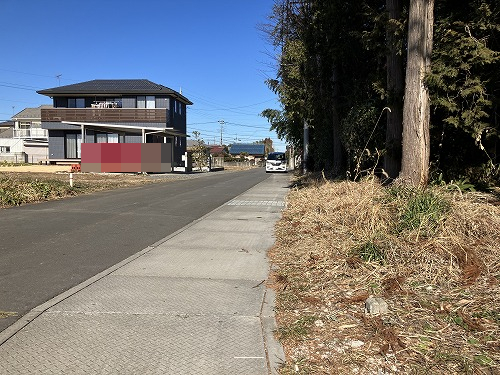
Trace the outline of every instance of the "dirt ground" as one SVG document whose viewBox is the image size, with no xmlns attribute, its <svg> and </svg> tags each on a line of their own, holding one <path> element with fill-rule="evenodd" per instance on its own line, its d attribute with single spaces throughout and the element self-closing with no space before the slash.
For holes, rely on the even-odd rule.
<svg viewBox="0 0 500 375">
<path fill-rule="evenodd" d="M 45 173 L 70 172 L 72 166 L 68 165 L 24 165 L 20 166 L 0 166 L 0 172 L 28 172 Z"/>
</svg>

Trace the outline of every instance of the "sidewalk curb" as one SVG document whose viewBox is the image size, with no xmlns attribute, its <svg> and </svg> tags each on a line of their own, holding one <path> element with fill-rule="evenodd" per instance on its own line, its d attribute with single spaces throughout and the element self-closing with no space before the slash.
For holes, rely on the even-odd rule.
<svg viewBox="0 0 500 375">
<path fill-rule="evenodd" d="M 274 333 L 277 328 L 274 312 L 275 298 L 275 290 L 266 287 L 265 293 L 260 316 L 263 335 L 269 371 L 273 375 L 278 375 L 278 369 L 282 367 L 285 363 L 285 354 L 282 346 L 275 337 Z"/>
</svg>

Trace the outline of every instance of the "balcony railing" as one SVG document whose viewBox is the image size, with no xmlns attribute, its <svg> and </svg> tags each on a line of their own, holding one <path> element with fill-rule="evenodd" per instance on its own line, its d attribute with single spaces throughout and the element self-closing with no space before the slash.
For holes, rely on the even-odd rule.
<svg viewBox="0 0 500 375">
<path fill-rule="evenodd" d="M 51 109 L 41 109 L 41 117 L 42 121 L 49 122 L 71 121 L 78 122 L 113 123 L 125 122 L 166 123 L 168 110 L 164 108 L 156 109 L 130 108 L 51 108 Z"/>
<path fill-rule="evenodd" d="M 48 137 L 48 132 L 46 129 L 36 128 L 30 128 L 26 129 L 14 129 L 14 131 L 13 138 L 30 139 L 47 139 Z"/>
</svg>

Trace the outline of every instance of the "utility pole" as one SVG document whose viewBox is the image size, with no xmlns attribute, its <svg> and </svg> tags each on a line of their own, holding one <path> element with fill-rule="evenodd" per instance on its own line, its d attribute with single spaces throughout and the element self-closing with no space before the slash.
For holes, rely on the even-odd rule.
<svg viewBox="0 0 500 375">
<path fill-rule="evenodd" d="M 223 126 L 225 123 L 225 121 L 223 120 L 219 120 L 218 122 L 220 125 L 220 144 L 222 147 L 223 143 Z"/>
<path fill-rule="evenodd" d="M 63 74 L 58 74 L 59 75 L 56 75 L 57 80 L 58 78 L 58 86 L 60 86 L 60 78 L 62 75 Z"/>
</svg>

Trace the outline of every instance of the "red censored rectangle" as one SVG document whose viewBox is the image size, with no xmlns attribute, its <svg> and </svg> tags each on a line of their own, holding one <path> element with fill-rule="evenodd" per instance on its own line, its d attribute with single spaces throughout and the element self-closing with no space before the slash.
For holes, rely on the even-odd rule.
<svg viewBox="0 0 500 375">
<path fill-rule="evenodd" d="M 167 173 L 172 171 L 172 151 L 171 144 L 159 143 L 144 144 L 138 143 L 83 143 L 81 150 L 81 168 L 82 172 L 122 172 L 133 173 L 142 172 Z"/>
<path fill-rule="evenodd" d="M 123 143 L 125 144 L 120 144 L 121 148 L 121 162 L 124 163 L 141 163 L 141 154 L 142 144 L 138 143 Z"/>
<path fill-rule="evenodd" d="M 81 163 L 100 163 L 101 161 L 101 144 L 95 143 L 82 143 L 81 146 Z"/>
<path fill-rule="evenodd" d="M 101 143 L 101 163 L 120 163 L 121 161 L 121 148 L 122 144 L 116 143 Z"/>
</svg>

